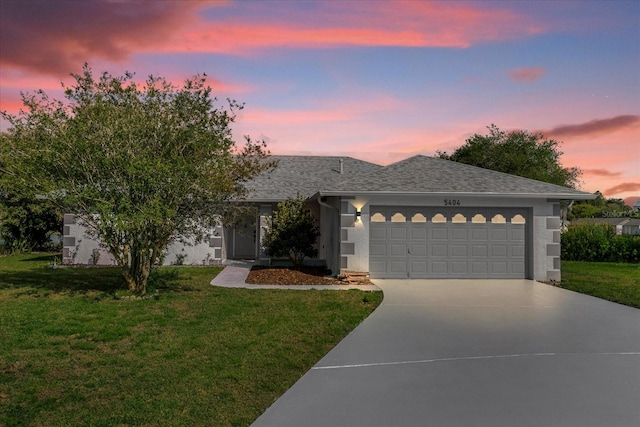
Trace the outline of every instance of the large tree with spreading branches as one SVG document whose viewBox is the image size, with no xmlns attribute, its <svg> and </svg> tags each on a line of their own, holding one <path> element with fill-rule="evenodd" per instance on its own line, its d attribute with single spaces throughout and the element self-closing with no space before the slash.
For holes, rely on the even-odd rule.
<svg viewBox="0 0 640 427">
<path fill-rule="evenodd" d="M 178 88 L 163 78 L 151 76 L 143 83 L 136 82 L 132 73 L 114 76 L 106 72 L 97 77 L 86 63 L 81 74 L 72 74 L 74 81 L 70 86 L 64 86 L 66 100 L 52 100 L 42 91 L 23 96 L 24 108 L 16 115 L 1 113 L 10 126 L 1 136 L 0 162 L 4 167 L 0 178 L 15 191 L 43 195 L 80 219 L 92 237 L 99 239 L 116 261 L 130 290 L 144 295 L 151 267 L 159 261 L 167 245 L 176 238 L 201 237 L 224 216 L 231 216 L 246 193 L 244 183 L 270 166 L 265 160 L 266 148 L 263 142 L 256 142 L 246 137 L 244 144 L 235 144 L 230 127 L 242 105 L 230 99 L 224 107 L 219 108 L 204 75 L 187 80 Z"/>
<path fill-rule="evenodd" d="M 523 130 L 504 132 L 493 124 L 488 127 L 489 134 L 485 135 L 476 134 L 466 140 L 465 144 L 454 150 L 452 154 L 438 151 L 435 156 L 445 159 L 546 182 L 573 188 L 578 187 L 581 170 L 576 167 L 563 167 L 560 161 L 562 153 L 559 149 L 560 142 L 546 138 L 542 133 L 533 133 Z"/>
</svg>

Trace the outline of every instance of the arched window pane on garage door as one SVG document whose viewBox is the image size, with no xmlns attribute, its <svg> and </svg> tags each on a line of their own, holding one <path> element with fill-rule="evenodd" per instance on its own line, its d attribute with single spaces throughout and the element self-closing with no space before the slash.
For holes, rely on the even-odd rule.
<svg viewBox="0 0 640 427">
<path fill-rule="evenodd" d="M 486 223 L 486 217 L 481 214 L 477 214 L 472 217 L 472 221 L 471 222 L 475 224 Z"/>
<path fill-rule="evenodd" d="M 382 223 L 386 222 L 386 218 L 382 213 L 378 212 L 375 212 L 371 217 L 371 222 L 375 222 L 378 223 L 382 222 Z"/>
<path fill-rule="evenodd" d="M 525 224 L 526 222 L 525 218 L 521 215 L 519 214 L 517 214 L 511 218 L 511 223 L 514 224 Z"/>
<path fill-rule="evenodd" d="M 452 223 L 465 223 L 467 222 L 467 218 L 462 214 L 460 213 L 458 213 L 452 217 Z"/>
<path fill-rule="evenodd" d="M 391 222 L 396 223 L 402 223 L 406 222 L 406 218 L 402 213 L 398 212 L 394 214 L 393 214 L 391 218 Z"/>
<path fill-rule="evenodd" d="M 411 219 L 412 224 L 413 223 L 426 223 L 427 221 L 427 219 L 423 214 L 419 213 L 415 213 Z"/>
<path fill-rule="evenodd" d="M 438 213 L 434 215 L 431 220 L 432 223 L 446 223 L 447 221 L 446 217 L 442 214 L 440 213 Z"/>
<path fill-rule="evenodd" d="M 496 214 L 496 215 L 492 217 L 491 223 L 496 224 L 504 224 L 506 223 L 506 219 L 503 215 L 499 214 Z"/>
</svg>

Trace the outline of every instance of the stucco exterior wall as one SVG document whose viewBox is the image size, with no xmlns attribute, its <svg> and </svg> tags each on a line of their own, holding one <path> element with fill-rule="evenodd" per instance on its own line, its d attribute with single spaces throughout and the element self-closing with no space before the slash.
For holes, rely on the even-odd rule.
<svg viewBox="0 0 640 427">
<path fill-rule="evenodd" d="M 384 196 L 357 196 L 342 199 L 340 212 L 341 216 L 341 270 L 358 271 L 365 272 L 369 270 L 369 250 L 370 206 L 419 206 L 451 208 L 447 201 L 455 200 L 461 208 L 470 207 L 502 207 L 527 208 L 531 217 L 526 219 L 530 225 L 527 237 L 527 253 L 530 278 L 541 281 L 560 280 L 560 209 L 558 200 L 531 199 L 512 197 L 482 197 L 447 195 L 435 196 L 402 196 L 386 195 Z M 355 213 L 359 210 L 361 214 L 358 221 Z"/>
<path fill-rule="evenodd" d="M 101 246 L 99 241 L 88 236 L 86 227 L 73 214 L 64 214 L 63 244 L 63 264 L 70 265 L 89 265 L 110 266 L 115 265 L 115 260 L 107 250 Z M 217 226 L 203 242 L 195 244 L 193 240 L 187 240 L 187 244 L 178 241 L 174 242 L 167 247 L 164 253 L 163 265 L 174 265 L 178 264 L 189 265 L 218 265 L 222 264 L 224 254 L 223 253 L 224 239 L 221 226 Z"/>
</svg>

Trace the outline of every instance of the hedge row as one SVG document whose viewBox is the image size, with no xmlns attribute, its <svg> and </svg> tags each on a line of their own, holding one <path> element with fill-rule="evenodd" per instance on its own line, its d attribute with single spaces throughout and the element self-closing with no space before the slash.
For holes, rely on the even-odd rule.
<svg viewBox="0 0 640 427">
<path fill-rule="evenodd" d="M 614 226 L 607 224 L 578 224 L 569 227 L 561 236 L 561 256 L 563 260 L 580 261 L 607 262 L 636 263 L 640 263 L 640 236 L 624 235 L 616 235 Z"/>
</svg>

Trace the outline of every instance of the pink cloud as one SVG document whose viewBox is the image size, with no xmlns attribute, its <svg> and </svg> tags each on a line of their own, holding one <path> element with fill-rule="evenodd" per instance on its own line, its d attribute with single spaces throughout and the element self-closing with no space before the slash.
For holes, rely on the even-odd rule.
<svg viewBox="0 0 640 427">
<path fill-rule="evenodd" d="M 248 54 L 260 49 L 281 47 L 288 48 L 320 48 L 350 46 L 454 47 L 463 48 L 482 42 L 520 37 L 542 32 L 542 27 L 529 21 L 526 17 L 504 9 L 486 9 L 473 5 L 407 1 L 367 2 L 364 8 L 362 3 L 330 2 L 318 3 L 312 15 L 292 9 L 287 11 L 288 22 L 268 22 L 252 20 L 217 20 L 203 21 L 183 33 L 174 34 L 170 42 L 153 47 L 165 52 L 207 52 L 231 54 Z M 493 25 L 485 25 L 489 19 Z M 253 12 L 259 14 L 259 9 Z"/>
<path fill-rule="evenodd" d="M 508 72 L 509 78 L 514 81 L 522 83 L 530 83 L 539 80 L 545 73 L 545 69 L 538 67 L 531 67 L 525 68 L 515 69 Z"/>
<path fill-rule="evenodd" d="M 228 3 L 208 1 L 152 2 L 54 2 L 42 0 L 32 0 L 27 2 L 6 2 L 0 14 L 0 62 L 1 66 L 59 76 L 64 75 L 86 61 L 94 63 L 97 58 L 120 63 L 137 53 L 201 53 L 246 54 L 269 48 L 317 48 L 355 46 L 453 47 L 462 48 L 487 41 L 517 38 L 539 33 L 543 28 L 523 15 L 506 9 L 485 7 L 480 5 L 439 2 L 320 2 L 313 5 L 313 12 L 284 3 L 237 3 L 244 13 L 243 18 L 233 18 L 233 8 L 228 8 L 224 18 L 216 18 L 216 8 L 225 7 Z M 266 18 L 265 8 L 286 8 L 287 21 Z M 96 15 L 101 19 L 87 19 Z"/>
<path fill-rule="evenodd" d="M 623 193 L 633 192 L 640 191 L 640 182 L 626 182 L 617 185 L 606 190 L 602 193 L 609 197 Z"/>
<path fill-rule="evenodd" d="M 555 138 L 585 136 L 591 136 L 623 130 L 630 130 L 635 132 L 637 138 L 640 122 L 640 116 L 636 115 L 622 115 L 604 119 L 595 119 L 588 122 L 572 125 L 563 125 L 547 130 L 541 132 L 551 138 Z"/>
<path fill-rule="evenodd" d="M 65 75 L 85 62 L 99 58 L 120 62 L 142 47 L 163 42 L 171 33 L 197 20 L 192 12 L 210 2 L 104 2 L 94 1 L 82 2 L 30 0 L 21 2 L 15 1 L 3 2 L 0 17 L 0 64 L 4 67 L 9 67 L 57 76 Z"/>
<path fill-rule="evenodd" d="M 583 172 L 584 174 L 588 175 L 604 177 L 617 177 L 621 175 L 621 172 L 614 172 L 604 169 L 584 169 Z"/>
</svg>

